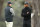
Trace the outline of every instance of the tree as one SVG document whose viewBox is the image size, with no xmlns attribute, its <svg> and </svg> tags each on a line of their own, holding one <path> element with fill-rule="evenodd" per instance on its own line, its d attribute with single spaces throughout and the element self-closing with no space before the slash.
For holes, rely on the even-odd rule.
<svg viewBox="0 0 40 27">
<path fill-rule="evenodd" d="M 34 11 L 35 9 L 34 19 L 33 17 L 34 21 L 34 27 L 40 27 L 40 10 L 39 12 L 40 8 L 40 7 L 39 3 L 40 5 L 40 0 L 34 0 L 32 1 L 33 5 L 32 3 L 33 7 Z"/>
<path fill-rule="evenodd" d="M 1 17 L 1 12 L 3 8 L 3 6 L 4 0 L 0 0 L 0 19 Z"/>
</svg>

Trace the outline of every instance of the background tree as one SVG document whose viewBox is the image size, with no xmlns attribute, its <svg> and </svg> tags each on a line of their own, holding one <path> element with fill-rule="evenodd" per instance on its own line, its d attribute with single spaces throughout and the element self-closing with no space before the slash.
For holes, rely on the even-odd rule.
<svg viewBox="0 0 40 27">
<path fill-rule="evenodd" d="M 34 25 L 33 27 L 40 27 L 40 10 L 39 12 L 40 8 L 40 4 L 39 6 L 40 2 L 39 4 L 40 0 L 33 0 L 32 2 L 33 8 L 35 11 L 35 13 L 33 18 L 34 22 L 33 21 Z"/>
<path fill-rule="evenodd" d="M 1 12 L 3 8 L 3 6 L 4 0 L 0 0 L 0 19 L 1 17 Z"/>
</svg>

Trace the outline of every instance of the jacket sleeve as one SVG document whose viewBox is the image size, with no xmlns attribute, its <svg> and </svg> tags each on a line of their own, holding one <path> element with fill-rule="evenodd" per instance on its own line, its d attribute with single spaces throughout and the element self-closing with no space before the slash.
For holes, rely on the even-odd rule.
<svg viewBox="0 0 40 27">
<path fill-rule="evenodd" d="M 24 17 L 23 13 L 23 9 L 21 15 L 23 17 Z"/>
<path fill-rule="evenodd" d="M 11 12 L 14 17 L 15 15 L 14 10 L 11 8 L 10 7 L 10 12 Z"/>
<path fill-rule="evenodd" d="M 27 15 L 31 15 L 32 10 L 29 8 L 28 12 L 30 13 Z"/>
<path fill-rule="evenodd" d="M 30 11 L 30 15 L 32 13 L 32 9 L 30 9 L 29 13 Z"/>
<path fill-rule="evenodd" d="M 23 17 L 27 16 L 26 15 L 24 11 L 23 9 L 21 15 Z"/>
</svg>

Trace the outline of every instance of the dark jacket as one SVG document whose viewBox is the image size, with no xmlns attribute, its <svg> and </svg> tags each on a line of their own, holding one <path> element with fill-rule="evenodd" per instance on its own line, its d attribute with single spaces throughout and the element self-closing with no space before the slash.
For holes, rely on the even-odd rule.
<svg viewBox="0 0 40 27">
<path fill-rule="evenodd" d="M 13 8 L 9 6 L 8 5 L 5 9 L 5 18 L 7 22 L 12 22 L 13 20 L 13 16 L 11 12 L 10 13 L 10 8 Z"/>
<path fill-rule="evenodd" d="M 29 7 L 25 7 L 22 11 L 21 16 L 25 18 L 23 19 L 25 20 L 31 19 L 31 9 Z M 29 12 L 28 14 L 26 13 Z"/>
</svg>

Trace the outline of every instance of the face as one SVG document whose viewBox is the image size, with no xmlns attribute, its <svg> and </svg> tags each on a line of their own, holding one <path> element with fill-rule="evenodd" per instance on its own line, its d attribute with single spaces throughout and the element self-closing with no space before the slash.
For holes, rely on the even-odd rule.
<svg viewBox="0 0 40 27">
<path fill-rule="evenodd" d="M 24 7 L 28 7 L 28 4 L 24 4 Z"/>
<path fill-rule="evenodd" d="M 9 4 L 10 7 L 12 4 Z"/>
</svg>

